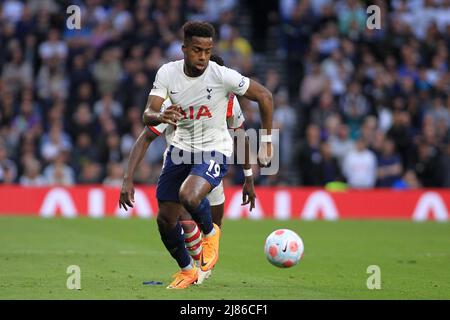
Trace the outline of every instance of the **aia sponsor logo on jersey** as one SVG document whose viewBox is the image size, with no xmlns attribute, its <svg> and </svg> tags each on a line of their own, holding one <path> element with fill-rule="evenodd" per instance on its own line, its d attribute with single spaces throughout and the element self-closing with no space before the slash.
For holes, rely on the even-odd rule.
<svg viewBox="0 0 450 320">
<path fill-rule="evenodd" d="M 182 120 L 183 119 L 198 120 L 202 117 L 212 118 L 212 115 L 208 107 L 209 106 L 202 105 L 198 110 L 196 114 L 193 106 L 188 106 L 190 107 L 186 110 L 181 109 L 183 110 L 181 112 L 183 116 Z"/>
</svg>

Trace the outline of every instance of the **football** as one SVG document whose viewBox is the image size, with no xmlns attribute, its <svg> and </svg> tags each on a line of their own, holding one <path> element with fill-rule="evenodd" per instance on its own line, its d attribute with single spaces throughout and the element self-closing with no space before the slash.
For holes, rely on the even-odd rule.
<svg viewBox="0 0 450 320">
<path fill-rule="evenodd" d="M 297 233 L 291 230 L 287 229 L 279 229 L 272 232 L 267 238 L 265 242 L 265 254 L 269 262 L 274 265 L 281 268 L 288 268 L 293 266 L 297 264 L 303 256 L 304 249 L 304 245 L 302 240 Z"/>
</svg>

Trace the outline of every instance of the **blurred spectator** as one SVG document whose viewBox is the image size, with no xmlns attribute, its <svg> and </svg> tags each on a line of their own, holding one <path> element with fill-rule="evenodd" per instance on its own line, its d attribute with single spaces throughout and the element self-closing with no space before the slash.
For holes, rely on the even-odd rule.
<svg viewBox="0 0 450 320">
<path fill-rule="evenodd" d="M 398 189 L 416 189 L 422 187 L 414 171 L 412 170 L 407 170 L 401 179 L 397 180 L 393 183 L 392 187 Z"/>
<path fill-rule="evenodd" d="M 90 69 L 87 64 L 87 60 L 85 56 L 81 54 L 78 54 L 73 58 L 69 76 L 70 84 L 70 95 L 75 94 L 78 88 L 84 83 L 90 83 L 94 80 Z"/>
<path fill-rule="evenodd" d="M 23 101 L 20 108 L 20 114 L 14 117 L 12 121 L 13 132 L 16 137 L 18 137 L 22 134 L 27 131 L 31 131 L 35 134 L 40 134 L 42 127 L 42 120 L 39 111 L 35 105 L 33 105 L 32 101 Z"/>
<path fill-rule="evenodd" d="M 3 183 L 14 183 L 17 176 L 17 168 L 15 164 L 12 160 L 8 158 L 8 155 L 6 147 L 2 141 L 0 141 L 0 182 Z"/>
<path fill-rule="evenodd" d="M 426 115 L 430 115 L 436 124 L 439 120 L 443 120 L 446 126 L 446 127 L 450 127 L 450 110 L 446 109 L 445 107 L 443 99 L 440 97 L 435 97 L 433 100 L 431 108 L 426 114 Z"/>
<path fill-rule="evenodd" d="M 25 186 L 43 186 L 47 185 L 47 181 L 44 176 L 40 174 L 41 170 L 41 165 L 39 161 L 37 159 L 33 158 L 28 158 L 25 162 L 25 170 L 24 174 L 20 177 L 19 181 L 20 185 Z"/>
<path fill-rule="evenodd" d="M 354 139 L 358 136 L 360 127 L 362 124 L 364 119 L 368 114 L 370 110 L 369 105 L 367 100 L 364 96 L 361 91 L 361 87 L 359 83 L 355 81 L 349 84 L 349 88 L 347 92 L 343 95 L 340 101 L 340 107 L 343 114 L 345 123 L 350 127 L 351 133 L 352 138 Z"/>
<path fill-rule="evenodd" d="M 134 180 L 136 184 L 152 184 L 156 183 L 161 169 L 160 167 L 154 166 L 153 167 L 149 164 L 147 162 L 143 161 L 139 166 L 136 171 L 135 175 Z"/>
<path fill-rule="evenodd" d="M 302 60 L 306 53 L 309 47 L 309 38 L 315 23 L 314 17 L 310 12 L 310 8 L 307 1 L 301 1 L 293 7 L 282 26 L 283 33 L 282 35 L 283 47 L 281 56 L 286 55 L 287 58 L 285 67 L 287 72 L 287 81 L 290 99 L 295 100 L 296 92 L 298 90 L 304 72 Z"/>
<path fill-rule="evenodd" d="M 229 25 L 228 27 L 222 29 L 221 39 L 218 44 L 218 47 L 224 59 L 230 67 L 237 69 L 242 72 L 252 64 L 252 56 L 253 50 L 251 45 L 248 40 L 240 36 L 239 30 L 237 27 Z"/>
<path fill-rule="evenodd" d="M 121 163 L 113 162 L 109 162 L 107 166 L 107 175 L 103 182 L 104 185 L 112 187 L 119 187 L 122 185 L 123 179 L 124 171 L 123 167 Z"/>
<path fill-rule="evenodd" d="M 365 29 L 366 25 L 366 21 L 367 17 L 365 11 L 362 6 L 358 0 L 347 0 L 344 8 L 339 8 L 342 9 L 338 11 L 339 27 L 341 34 L 342 34 L 356 40 L 361 32 Z"/>
<path fill-rule="evenodd" d="M 43 158 L 46 162 L 51 162 L 57 158 L 62 152 L 71 150 L 72 146 L 69 136 L 64 132 L 61 124 L 54 124 L 48 133 L 43 135 L 41 141 L 41 154 Z"/>
<path fill-rule="evenodd" d="M 44 62 L 48 62 L 50 60 L 56 61 L 57 64 L 64 63 L 68 53 L 67 45 L 64 41 L 60 40 L 60 35 L 58 29 L 52 29 L 48 32 L 48 36 L 47 40 L 42 43 L 39 47 L 39 56 Z"/>
<path fill-rule="evenodd" d="M 96 184 L 101 183 L 102 179 L 102 168 L 100 164 L 89 159 L 85 159 L 85 161 L 81 162 L 81 167 L 79 175 L 77 175 L 77 183 L 84 184 Z"/>
<path fill-rule="evenodd" d="M 375 116 L 367 116 L 364 120 L 359 132 L 358 131 L 358 136 L 362 138 L 366 142 L 367 146 L 373 150 L 376 149 L 377 130 L 377 120 Z M 381 136 L 385 136 L 382 133 Z"/>
<path fill-rule="evenodd" d="M 131 134 L 127 133 L 126 134 L 122 136 L 121 141 L 121 146 L 120 146 L 122 154 L 127 158 L 135 142 L 141 133 L 143 129 L 143 127 L 141 123 L 140 122 L 136 122 L 132 124 L 131 130 Z"/>
<path fill-rule="evenodd" d="M 66 99 L 68 95 L 68 83 L 63 66 L 59 63 L 57 59 L 53 58 L 49 58 L 47 63 L 42 65 L 38 73 L 36 80 L 36 84 L 38 96 L 45 101 L 49 103 L 50 99 Z"/>
<path fill-rule="evenodd" d="M 118 134 L 117 133 L 113 133 L 111 134 L 106 136 L 105 141 L 104 139 L 104 144 L 100 146 L 100 160 L 102 163 L 115 162 L 119 162 L 123 160 L 123 158 L 120 147 L 120 139 Z"/>
<path fill-rule="evenodd" d="M 356 141 L 355 148 L 345 156 L 342 166 L 342 170 L 349 186 L 353 188 L 372 188 L 375 186 L 377 174 L 377 163 L 375 154 L 366 147 L 366 142 L 361 138 Z"/>
<path fill-rule="evenodd" d="M 14 22 L 14 23 L 19 21 L 22 15 L 23 10 L 25 5 L 21 2 L 17 0 L 8 0 L 3 3 L 2 7 L 3 11 L 2 14 L 2 18 L 5 18 L 6 21 Z"/>
<path fill-rule="evenodd" d="M 330 56 L 323 61 L 321 65 L 322 73 L 327 77 L 330 82 L 332 93 L 336 96 L 340 96 L 345 93 L 346 86 L 354 69 L 353 63 L 348 59 L 344 57 L 340 49 L 335 49 Z M 355 94 L 359 94 L 359 87 L 354 86 Z"/>
<path fill-rule="evenodd" d="M 337 113 L 338 111 L 330 91 L 323 91 L 323 93 L 319 96 L 317 104 L 314 104 L 311 113 L 310 121 L 315 124 L 324 129 L 327 119 Z"/>
<path fill-rule="evenodd" d="M 423 141 L 420 141 L 418 147 L 418 158 L 416 163 L 414 167 L 414 170 L 420 182 L 423 187 L 441 187 L 444 182 L 444 177 L 442 173 L 443 168 L 440 159 L 440 155 L 437 149 Z"/>
<path fill-rule="evenodd" d="M 280 91 L 284 90 L 283 85 L 282 87 L 280 75 L 278 71 L 274 69 L 270 69 L 266 71 L 264 85 L 273 95 L 277 95 Z"/>
<path fill-rule="evenodd" d="M 338 30 L 337 26 L 335 22 L 329 21 L 323 27 L 322 31 L 319 36 L 318 45 L 317 49 L 321 57 L 325 57 L 331 54 L 334 50 L 338 49 L 340 44 Z"/>
<path fill-rule="evenodd" d="M 96 82 L 99 92 L 102 96 L 106 94 L 115 92 L 118 86 L 120 78 L 122 73 L 122 69 L 116 49 L 105 49 L 101 54 L 100 60 L 94 64 L 93 75 Z"/>
<path fill-rule="evenodd" d="M 443 151 L 443 155 L 441 156 L 441 160 L 444 178 L 443 176 L 443 187 L 448 188 L 450 187 L 450 144 L 447 144 L 444 149 Z"/>
<path fill-rule="evenodd" d="M 2 81 L 7 84 L 10 89 L 15 96 L 23 89 L 27 87 L 31 87 L 33 83 L 33 67 L 29 62 L 24 60 L 23 53 L 18 44 L 11 48 L 10 53 L 10 61 L 3 66 L 3 70 L 1 74 Z"/>
<path fill-rule="evenodd" d="M 313 99 L 319 95 L 325 88 L 328 84 L 327 81 L 328 81 L 324 74 L 323 75 L 321 71 L 320 66 L 316 61 L 311 66 L 311 70 L 304 78 L 301 85 L 300 90 L 300 100 L 303 104 L 307 105 L 311 103 Z"/>
<path fill-rule="evenodd" d="M 320 170 L 320 182 L 319 184 L 323 186 L 330 182 L 341 181 L 345 180 L 341 172 L 340 166 L 336 158 L 332 155 L 330 143 L 326 142 L 322 142 L 320 146 L 320 150 L 321 158 L 319 164 Z"/>
<path fill-rule="evenodd" d="M 106 114 L 113 117 L 117 119 L 121 117 L 123 112 L 123 110 L 122 106 L 118 101 L 114 100 L 114 98 L 111 92 L 104 94 L 101 99 L 97 101 L 94 105 L 94 112 L 98 117 L 100 114 L 104 115 Z"/>
<path fill-rule="evenodd" d="M 94 138 L 97 131 L 96 128 L 96 122 L 94 116 L 91 111 L 87 103 L 81 103 L 77 108 L 69 124 L 69 131 L 71 135 L 72 139 L 76 140 L 78 135 L 83 133 L 87 134 Z"/>
<path fill-rule="evenodd" d="M 401 176 L 403 170 L 402 167 L 402 163 L 399 155 L 395 151 L 395 145 L 392 140 L 386 138 L 383 144 L 382 153 L 378 157 L 378 166 L 377 179 L 378 177 L 377 185 L 380 187 L 391 187 Z"/>
<path fill-rule="evenodd" d="M 300 179 L 303 185 L 308 186 L 316 186 L 320 185 L 320 169 L 319 164 L 321 160 L 320 147 L 321 142 L 320 129 L 317 125 L 311 124 L 306 128 L 306 138 L 300 146 L 298 156 L 297 158 L 298 160 L 300 175 Z"/>
<path fill-rule="evenodd" d="M 290 164 L 292 151 L 293 139 L 296 121 L 296 115 L 294 110 L 288 103 L 288 96 L 287 91 L 280 91 L 275 97 L 275 109 L 273 115 L 273 128 L 279 129 L 280 138 L 280 157 L 282 165 L 287 166 Z"/>
<path fill-rule="evenodd" d="M 332 155 L 337 158 L 337 159 L 341 165 L 345 157 L 354 147 L 354 143 L 349 134 L 349 129 L 347 125 L 341 124 L 338 128 L 337 135 L 330 136 L 329 140 L 331 148 Z"/>
<path fill-rule="evenodd" d="M 394 113 L 393 120 L 393 125 L 388 131 L 386 135 L 394 141 L 396 150 L 398 151 L 402 159 L 404 168 L 410 167 L 413 161 L 413 152 L 412 131 L 410 125 L 410 117 L 408 113 L 403 111 L 398 111 Z"/>
<path fill-rule="evenodd" d="M 71 165 L 75 170 L 76 173 L 79 173 L 84 164 L 90 162 L 94 162 L 98 160 L 98 151 L 97 147 L 93 144 L 91 136 L 86 132 L 82 132 L 77 135 L 76 142 L 74 147 L 72 151 L 71 160 Z"/>
<path fill-rule="evenodd" d="M 56 157 L 52 163 L 47 166 L 44 170 L 44 176 L 50 185 L 69 186 L 75 184 L 75 174 L 72 168 L 66 164 L 67 158 L 67 154 L 61 151 Z"/>
</svg>

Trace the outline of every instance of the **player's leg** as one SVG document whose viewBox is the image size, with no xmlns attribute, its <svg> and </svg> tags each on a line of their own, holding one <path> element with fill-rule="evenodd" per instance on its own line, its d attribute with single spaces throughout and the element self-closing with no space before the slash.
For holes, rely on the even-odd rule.
<svg viewBox="0 0 450 320">
<path fill-rule="evenodd" d="M 220 230 L 217 226 L 213 225 L 210 204 L 206 196 L 210 191 L 212 187 L 206 179 L 197 175 L 189 175 L 183 183 L 180 189 L 179 197 L 180 201 L 186 209 L 191 215 L 194 220 L 199 226 L 202 231 L 204 236 L 202 241 L 203 249 L 200 267 L 202 271 L 207 271 L 212 269 L 217 261 L 218 257 L 218 246 L 220 234 Z"/>
<path fill-rule="evenodd" d="M 218 205 L 211 206 L 211 210 L 213 223 L 217 225 L 218 227 L 222 229 L 222 221 L 224 213 L 224 203 L 222 203 Z"/>
<path fill-rule="evenodd" d="M 201 270 L 206 271 L 211 270 L 217 261 L 219 254 L 219 249 L 220 229 L 217 225 L 213 224 L 210 204 L 206 196 L 211 190 L 219 185 L 223 176 L 226 174 L 227 170 L 226 160 L 224 156 L 220 163 L 214 160 L 204 161 L 198 164 L 194 164 L 189 175 L 180 187 L 179 197 L 180 201 L 200 227 L 204 235 L 202 243 L 203 247 L 203 251 L 201 259 Z"/>
<path fill-rule="evenodd" d="M 202 237 L 200 229 L 187 211 L 183 208 L 183 212 L 180 219 L 180 222 L 184 232 L 184 240 L 186 248 L 189 254 L 193 259 L 198 266 L 200 263 L 200 259 L 202 251 Z"/>
<path fill-rule="evenodd" d="M 180 202 L 189 213 L 200 228 L 204 235 L 207 235 L 214 231 L 209 201 L 207 200 L 206 195 L 210 192 L 212 188 L 209 182 L 201 176 L 195 175 L 189 175 L 180 187 L 179 196 Z"/>
<path fill-rule="evenodd" d="M 157 220 L 158 226 L 162 241 L 169 252 L 176 261 L 181 269 L 176 275 L 175 279 L 167 288 L 185 288 L 197 280 L 198 274 L 197 269 L 186 249 L 184 242 L 184 238 L 179 220 L 185 210 L 179 202 L 178 195 L 181 185 L 190 172 L 191 166 L 181 164 L 177 165 L 173 163 L 170 154 L 172 148 L 169 148 L 164 164 L 163 169 L 158 180 L 156 195 L 159 207 Z"/>
<path fill-rule="evenodd" d="M 184 210 L 184 208 L 178 203 L 167 201 L 159 201 L 158 203 L 159 207 L 157 219 L 158 229 L 163 243 L 173 258 L 177 261 L 178 265 L 182 270 L 176 274 L 173 282 L 167 288 L 185 288 L 198 280 L 198 272 L 196 267 L 186 249 L 181 225 L 179 221 L 179 218 Z"/>
<path fill-rule="evenodd" d="M 223 186 L 223 185 L 222 181 L 218 186 L 213 189 L 207 196 L 207 198 L 209 201 L 211 206 L 212 220 L 214 224 L 216 224 L 220 229 L 222 225 L 222 221 L 224 214 L 224 206 L 225 198 Z"/>
<path fill-rule="evenodd" d="M 200 260 L 202 249 L 201 241 L 199 242 L 200 246 L 198 248 L 197 243 L 198 239 L 201 239 L 201 234 L 199 229 L 196 224 L 193 220 L 187 221 L 193 218 L 187 213 L 182 219 L 185 219 L 186 221 L 182 221 L 182 226 L 185 233 L 185 243 L 189 253 L 193 258 L 196 262 L 197 266 L 200 266 Z M 224 204 L 225 198 L 223 190 L 223 186 L 221 182 L 221 184 L 212 190 L 207 196 L 207 198 L 211 205 L 212 221 L 220 227 L 221 225 L 224 209 Z M 201 284 L 212 275 L 212 270 L 202 271 L 200 268 L 198 279 L 196 284 Z"/>
<path fill-rule="evenodd" d="M 184 212 L 181 216 L 180 222 L 184 232 L 184 239 L 186 248 L 189 254 L 194 261 L 197 267 L 200 267 L 200 260 L 202 253 L 202 235 L 200 229 L 187 211 L 183 208 Z M 209 278 L 211 274 L 211 270 L 203 271 L 200 268 L 198 271 L 198 278 L 196 284 L 199 285 L 203 283 L 205 279 Z"/>
<path fill-rule="evenodd" d="M 184 233 L 185 244 L 188 252 L 194 260 L 197 265 L 200 266 L 200 259 L 202 252 L 202 236 L 200 230 L 195 222 L 186 210 L 182 215 L 180 220 Z M 222 182 L 209 193 L 208 192 L 207 198 L 211 205 L 212 221 L 220 227 L 221 225 L 223 214 L 225 197 Z M 199 277 L 196 284 L 201 284 L 206 279 L 210 277 L 212 269 L 205 272 L 199 269 Z"/>
</svg>

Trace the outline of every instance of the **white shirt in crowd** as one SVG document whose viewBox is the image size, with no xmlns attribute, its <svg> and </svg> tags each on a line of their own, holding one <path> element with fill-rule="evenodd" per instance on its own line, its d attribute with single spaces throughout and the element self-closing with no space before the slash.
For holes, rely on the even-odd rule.
<svg viewBox="0 0 450 320">
<path fill-rule="evenodd" d="M 375 186 L 376 180 L 377 166 L 377 162 L 375 154 L 371 151 L 367 149 L 360 151 L 355 148 L 347 154 L 347 155 L 344 159 L 342 169 L 343 169 L 343 173 L 347 179 L 348 185 L 354 188 L 371 188 Z"/>
</svg>

